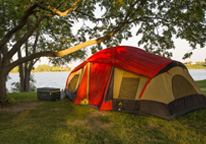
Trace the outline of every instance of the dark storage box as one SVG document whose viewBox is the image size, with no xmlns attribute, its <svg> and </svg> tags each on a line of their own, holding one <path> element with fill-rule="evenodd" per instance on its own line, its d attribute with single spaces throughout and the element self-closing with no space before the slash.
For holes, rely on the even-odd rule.
<svg viewBox="0 0 206 144">
<path fill-rule="evenodd" d="M 37 94 L 38 100 L 52 101 L 56 101 L 60 99 L 60 89 L 58 88 L 54 88 L 45 87 L 41 88 L 37 88 Z"/>
</svg>

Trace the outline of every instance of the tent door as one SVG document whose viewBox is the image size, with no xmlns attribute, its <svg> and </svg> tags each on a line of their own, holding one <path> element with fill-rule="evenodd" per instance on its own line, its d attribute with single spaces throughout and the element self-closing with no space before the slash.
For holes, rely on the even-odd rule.
<svg viewBox="0 0 206 144">
<path fill-rule="evenodd" d="M 90 77 L 89 96 L 89 104 L 100 106 L 101 106 L 104 96 L 105 91 L 108 81 L 111 72 L 112 64 L 98 63 L 91 63 Z"/>
</svg>

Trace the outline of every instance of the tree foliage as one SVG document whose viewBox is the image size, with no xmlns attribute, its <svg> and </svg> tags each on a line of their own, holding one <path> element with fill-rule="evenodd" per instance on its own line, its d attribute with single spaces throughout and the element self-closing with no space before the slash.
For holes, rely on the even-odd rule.
<svg viewBox="0 0 206 144">
<path fill-rule="evenodd" d="M 173 38 L 179 38 L 187 40 L 193 49 L 199 47 L 204 48 L 206 41 L 206 4 L 205 0 L 118 0 L 57 0 L 32 0 L 28 1 L 16 0 L 0 0 L 0 50 L 0 86 L 5 88 L 4 78 L 12 68 L 22 63 L 37 59 L 43 56 L 52 57 L 64 57 L 64 59 L 54 58 L 50 60 L 54 63 L 59 64 L 73 59 L 84 58 L 86 51 L 82 48 L 96 44 L 90 48 L 93 53 L 102 49 L 105 45 L 108 47 L 118 45 L 123 39 L 127 39 L 133 35 L 131 30 L 135 30 L 136 34 L 141 36 L 141 40 L 136 42 L 147 51 L 160 55 L 171 57 L 172 55 L 169 50 L 175 48 Z M 37 48 L 33 51 L 34 47 L 28 50 L 28 55 L 25 55 L 21 58 L 15 60 L 14 56 L 22 49 L 24 45 L 32 43 L 38 30 L 40 31 L 40 35 Z M 5 97 L 5 92 L 0 88 L 0 92 Z M 193 53 L 187 53 L 184 58 L 188 57 Z M 72 30 L 76 28 L 75 32 Z"/>
<path fill-rule="evenodd" d="M 35 72 L 61 72 L 66 71 L 70 71 L 73 69 L 70 67 L 63 67 L 51 66 L 44 64 L 40 65 L 39 65 L 32 71 Z"/>
<path fill-rule="evenodd" d="M 44 64 L 43 65 L 39 65 L 35 70 L 35 71 L 42 72 L 47 71 L 51 71 L 51 66 Z"/>
<path fill-rule="evenodd" d="M 102 42 L 107 46 L 118 45 L 123 39 L 127 39 L 132 36 L 131 31 L 132 27 L 136 26 L 136 34 L 142 36 L 142 37 L 138 44 L 143 46 L 147 51 L 161 55 L 170 57 L 172 55 L 168 51 L 169 49 L 174 48 L 174 43 L 172 39 L 174 36 L 188 40 L 192 48 L 196 48 L 197 46 L 204 47 L 206 39 L 205 36 L 205 11 L 206 3 L 202 0 L 193 0 L 177 1 L 165 0 L 167 1 L 159 0 L 155 1 L 151 0 L 124 0 L 126 1 L 118 0 L 107 0 L 103 1 L 97 0 L 77 0 L 69 1 L 63 0 L 59 1 L 45 0 L 33 0 L 29 3 L 28 1 L 23 3 L 19 0 L 16 0 L 14 3 L 7 0 L 1 0 L 3 12 L 2 13 L 2 30 L 1 28 L 2 39 L 6 37 L 5 35 L 22 23 L 28 19 L 30 19 L 32 23 L 41 23 L 37 25 L 42 29 L 40 42 L 44 42 L 38 47 L 42 48 L 36 52 L 41 52 L 50 50 L 55 51 L 59 51 L 87 41 L 91 39 L 96 39 L 96 44 L 100 38 L 104 37 L 104 39 L 99 41 Z M 73 54 L 66 56 L 68 57 L 64 59 L 68 61 L 73 58 L 82 57 L 85 55 L 85 51 L 79 54 Z M 99 44 L 91 49 L 93 53 L 102 49 L 102 44 Z M 76 24 L 80 24 L 81 26 L 75 34 L 72 30 Z M 58 56 L 58 54 L 52 53 L 40 53 L 44 56 Z M 13 33 L 14 34 L 18 33 L 24 29 L 23 25 L 17 32 Z M 28 38 L 32 39 L 32 33 Z M 186 57 L 190 56 L 192 53 L 186 55 Z M 5 27 L 9 28 L 11 29 L 5 29 Z M 15 54 L 9 53 L 13 56 Z M 14 21 L 16 24 L 12 24 Z"/>
</svg>

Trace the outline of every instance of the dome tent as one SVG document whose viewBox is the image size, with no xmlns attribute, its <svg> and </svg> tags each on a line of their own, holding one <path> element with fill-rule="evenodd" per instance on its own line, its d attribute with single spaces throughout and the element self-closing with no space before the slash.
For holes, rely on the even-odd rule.
<svg viewBox="0 0 206 144">
<path fill-rule="evenodd" d="M 184 114 L 197 109 L 201 109 L 206 107 L 206 99 L 205 97 L 188 72 L 187 68 L 182 63 L 156 55 L 147 52 L 138 48 L 127 46 L 116 46 L 118 47 L 113 47 L 102 50 L 93 55 L 73 70 L 68 77 L 65 90 L 68 97 L 75 102 L 73 104 L 89 104 L 99 106 L 99 110 L 111 110 L 144 115 L 150 115 L 168 119 L 173 119 Z"/>
</svg>

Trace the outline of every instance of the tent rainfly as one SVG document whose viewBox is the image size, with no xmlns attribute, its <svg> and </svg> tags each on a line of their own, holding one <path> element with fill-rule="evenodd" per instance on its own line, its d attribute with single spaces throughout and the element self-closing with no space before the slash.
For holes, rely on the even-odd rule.
<svg viewBox="0 0 206 144">
<path fill-rule="evenodd" d="M 127 46 L 116 46 L 118 47 L 113 47 L 102 50 L 93 55 L 73 70 L 68 77 L 65 90 L 68 98 L 75 102 L 73 104 L 87 104 L 99 106 L 99 110 L 111 110 L 144 115 L 161 117 L 162 118 L 171 120 L 191 111 L 199 109 L 206 108 L 206 98 L 193 80 L 184 64 L 167 58 L 152 54 L 138 48 Z"/>
</svg>

